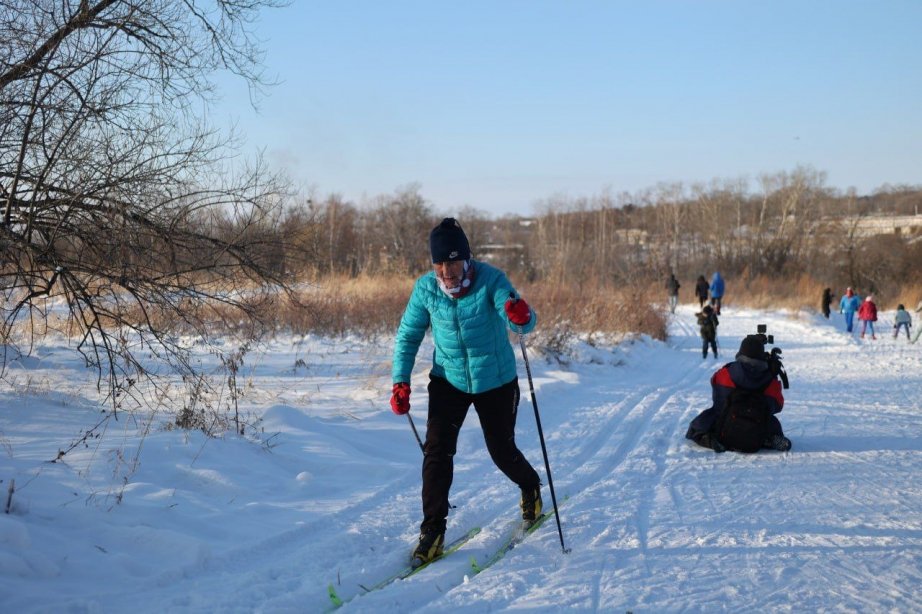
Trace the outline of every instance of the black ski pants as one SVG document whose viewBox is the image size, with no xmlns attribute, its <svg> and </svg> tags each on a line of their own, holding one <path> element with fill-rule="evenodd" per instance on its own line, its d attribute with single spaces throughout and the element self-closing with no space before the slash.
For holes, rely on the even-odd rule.
<svg viewBox="0 0 922 614">
<path fill-rule="evenodd" d="M 716 338 L 709 339 L 703 336 L 702 348 L 703 358 L 707 357 L 709 345 L 712 348 L 714 357 L 717 358 L 718 354 L 717 349 Z"/>
<path fill-rule="evenodd" d="M 428 419 L 422 470 L 422 503 L 424 519 L 421 525 L 421 532 L 444 532 L 449 508 L 449 492 L 453 479 L 453 461 L 460 429 L 472 403 L 478 415 L 488 452 L 496 466 L 513 482 L 521 488 L 538 488 L 541 478 L 515 445 L 514 432 L 520 395 L 517 379 L 497 388 L 479 394 L 471 394 L 460 391 L 443 378 L 430 375 Z"/>
</svg>

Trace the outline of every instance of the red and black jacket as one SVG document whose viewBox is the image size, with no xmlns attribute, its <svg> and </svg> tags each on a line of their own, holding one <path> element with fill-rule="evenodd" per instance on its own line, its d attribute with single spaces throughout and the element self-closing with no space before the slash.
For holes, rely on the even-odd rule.
<svg viewBox="0 0 922 614">
<path fill-rule="evenodd" d="M 784 403 L 781 382 L 770 370 L 767 362 L 740 357 L 735 361 L 727 364 L 715 373 L 711 379 L 713 406 L 719 416 L 725 407 L 731 391 L 738 387 L 754 390 L 762 390 L 768 401 L 768 406 L 772 414 L 781 413 Z"/>
</svg>

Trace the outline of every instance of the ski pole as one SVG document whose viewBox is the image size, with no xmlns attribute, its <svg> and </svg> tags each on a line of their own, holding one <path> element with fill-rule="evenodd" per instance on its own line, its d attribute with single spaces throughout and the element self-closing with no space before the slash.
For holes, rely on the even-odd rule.
<svg viewBox="0 0 922 614">
<path fill-rule="evenodd" d="M 519 340 L 528 379 L 531 397 L 546 470 L 548 479 L 548 484 L 554 509 L 559 536 L 562 549 L 565 554 L 571 551 L 565 547 L 558 509 L 545 442 L 542 429 L 538 407 L 535 394 L 531 372 L 526 350 L 523 333 L 519 333 Z"/>
<path fill-rule="evenodd" d="M 409 412 L 406 413 L 406 414 L 415 437 L 418 443 L 421 450 L 425 455 L 424 447 L 417 430 L 414 422 Z"/>
</svg>

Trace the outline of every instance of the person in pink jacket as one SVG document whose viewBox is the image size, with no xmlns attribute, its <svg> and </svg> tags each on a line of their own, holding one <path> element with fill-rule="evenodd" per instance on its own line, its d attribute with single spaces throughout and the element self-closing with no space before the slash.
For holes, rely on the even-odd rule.
<svg viewBox="0 0 922 614">
<path fill-rule="evenodd" d="M 873 295 L 869 294 L 861 305 L 858 311 L 858 316 L 862 323 L 861 332 L 860 336 L 864 339 L 866 330 L 869 326 L 871 334 L 871 339 L 876 339 L 874 328 L 874 322 L 877 321 L 877 307 L 873 300 Z"/>
</svg>

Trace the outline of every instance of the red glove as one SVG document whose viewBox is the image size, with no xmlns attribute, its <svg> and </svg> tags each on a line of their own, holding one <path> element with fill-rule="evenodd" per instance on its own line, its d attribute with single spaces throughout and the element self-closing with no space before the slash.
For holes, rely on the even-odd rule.
<svg viewBox="0 0 922 614">
<path fill-rule="evenodd" d="M 531 318 L 530 308 L 524 299 L 510 299 L 505 302 L 505 309 L 508 319 L 514 324 L 521 326 L 528 324 Z"/>
<path fill-rule="evenodd" d="M 393 412 L 398 415 L 403 415 L 408 413 L 410 409 L 410 404 L 409 400 L 411 391 L 410 384 L 402 382 L 393 385 L 392 392 L 392 397 L 390 403 Z"/>
</svg>

